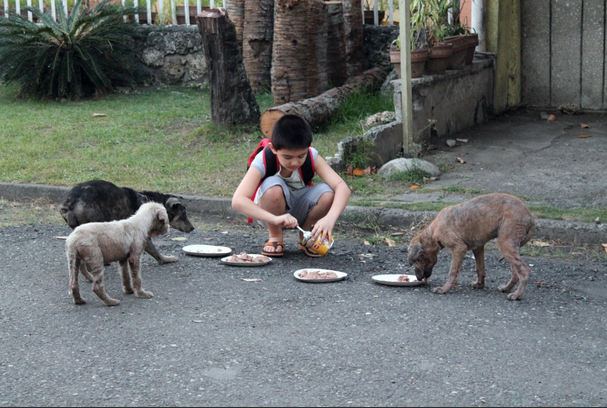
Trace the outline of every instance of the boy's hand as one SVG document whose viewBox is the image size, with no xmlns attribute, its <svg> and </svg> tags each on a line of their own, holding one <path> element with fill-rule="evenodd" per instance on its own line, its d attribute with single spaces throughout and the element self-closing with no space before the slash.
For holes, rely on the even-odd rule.
<svg viewBox="0 0 607 408">
<path fill-rule="evenodd" d="M 289 213 L 278 216 L 276 216 L 273 225 L 280 226 L 284 228 L 295 228 L 298 224 L 298 223 L 297 219 L 290 214 L 287 214 Z"/>
<path fill-rule="evenodd" d="M 335 221 L 327 217 L 324 217 L 318 220 L 311 230 L 312 234 L 312 239 L 315 240 L 319 237 L 326 237 L 331 240 L 332 236 L 332 231 L 334 227 Z"/>
</svg>

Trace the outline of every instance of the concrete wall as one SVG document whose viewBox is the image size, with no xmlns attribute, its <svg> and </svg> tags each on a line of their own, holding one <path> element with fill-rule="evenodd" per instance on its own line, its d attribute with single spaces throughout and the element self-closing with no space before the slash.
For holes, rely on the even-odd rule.
<svg viewBox="0 0 607 408">
<path fill-rule="evenodd" d="M 450 70 L 441 75 L 427 75 L 421 78 L 412 79 L 414 143 L 417 151 L 423 150 L 440 139 L 477 124 L 485 122 L 493 112 L 494 66 L 494 57 L 490 54 L 481 54 L 477 53 L 473 64 L 460 70 Z M 368 155 L 374 165 L 379 167 L 388 161 L 403 155 L 400 80 L 392 80 L 396 121 L 370 129 L 361 137 L 350 137 L 341 141 L 336 155 L 327 160 L 334 168 L 342 168 L 347 164 L 349 152 L 356 151 L 361 142 L 372 142 L 374 146 L 373 152 Z"/>
<path fill-rule="evenodd" d="M 557 108 L 561 106 L 586 110 L 607 110 L 607 81 L 605 81 L 605 66 L 607 59 L 605 44 L 607 22 L 606 17 L 606 5 L 604 1 L 564 0 L 521 0 L 522 30 L 522 93 L 523 103 L 532 106 Z"/>
<path fill-rule="evenodd" d="M 146 78 L 141 78 L 146 85 L 156 85 L 165 84 L 169 85 L 206 86 L 208 81 L 207 65 L 202 50 L 201 38 L 197 26 L 141 26 L 145 39 L 136 47 L 139 51 L 139 57 L 149 74 Z"/>
</svg>

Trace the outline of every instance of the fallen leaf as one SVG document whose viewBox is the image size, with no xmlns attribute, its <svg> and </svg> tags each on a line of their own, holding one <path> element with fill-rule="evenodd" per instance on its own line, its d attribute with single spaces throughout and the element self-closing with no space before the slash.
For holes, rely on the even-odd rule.
<svg viewBox="0 0 607 408">
<path fill-rule="evenodd" d="M 547 118 L 548 123 L 549 122 L 553 122 L 557 120 L 557 119 L 556 115 L 552 114 L 549 114 Z"/>
<path fill-rule="evenodd" d="M 104 113 L 94 113 L 93 112 L 92 117 L 106 117 L 108 116 Z"/>
<path fill-rule="evenodd" d="M 365 240 L 363 242 L 364 245 L 368 246 L 372 245 L 371 244 L 369 241 Z"/>
<path fill-rule="evenodd" d="M 197 323 L 203 323 L 203 321 L 201 320 L 192 320 L 192 322 Z"/>
<path fill-rule="evenodd" d="M 583 128 L 589 128 L 591 127 L 587 124 L 585 123 L 580 123 L 580 127 Z"/>
<path fill-rule="evenodd" d="M 456 138 L 456 141 L 463 143 L 468 143 L 468 139 L 466 138 Z"/>
<path fill-rule="evenodd" d="M 396 246 L 396 242 L 392 239 L 388 238 L 384 238 L 386 239 L 384 240 L 386 244 L 390 247 L 392 247 Z"/>
<path fill-rule="evenodd" d="M 395 232 L 391 233 L 391 236 L 400 236 L 404 235 L 404 232 Z"/>
<path fill-rule="evenodd" d="M 467 162 L 463 159 L 459 157 L 456 157 L 456 161 L 460 163 L 461 164 L 463 164 Z"/>
<path fill-rule="evenodd" d="M 171 240 L 176 241 L 185 241 L 188 239 L 185 237 L 173 237 L 175 238 L 171 238 Z"/>
<path fill-rule="evenodd" d="M 262 280 L 258 278 L 242 278 L 240 279 L 246 282 L 261 282 Z"/>
<path fill-rule="evenodd" d="M 606 253 L 607 253 L 607 243 L 603 243 L 602 245 Z"/>
<path fill-rule="evenodd" d="M 528 243 L 531 245 L 539 247 L 546 247 L 551 246 L 551 244 L 547 242 L 540 240 L 535 239 L 537 240 L 532 240 Z"/>
<path fill-rule="evenodd" d="M 578 133 L 577 138 L 589 138 L 592 136 L 589 134 L 584 132 L 579 134 Z"/>
<path fill-rule="evenodd" d="M 68 239 L 67 238 L 67 236 L 54 236 L 55 239 L 64 240 Z"/>
<path fill-rule="evenodd" d="M 416 183 L 412 183 L 409 185 L 409 189 L 411 190 L 415 190 L 413 191 L 420 189 L 422 186 Z"/>
<path fill-rule="evenodd" d="M 364 169 L 358 168 L 354 168 L 352 171 L 352 175 L 355 176 L 362 176 L 366 174 Z"/>
</svg>

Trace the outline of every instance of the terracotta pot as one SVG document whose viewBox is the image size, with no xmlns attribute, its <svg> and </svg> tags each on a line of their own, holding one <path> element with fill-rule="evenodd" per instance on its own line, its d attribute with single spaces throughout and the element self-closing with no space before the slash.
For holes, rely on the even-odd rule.
<svg viewBox="0 0 607 408">
<path fill-rule="evenodd" d="M 468 65 L 472 64 L 475 50 L 476 46 L 479 44 L 478 35 L 478 34 L 473 33 L 475 34 L 469 34 L 465 36 L 467 45 L 465 60 L 465 64 Z"/>
<path fill-rule="evenodd" d="M 428 49 L 419 49 L 411 52 L 411 78 L 418 78 L 422 76 L 425 70 L 426 64 L 428 57 Z M 390 48 L 390 61 L 393 65 L 396 72 L 398 78 L 400 78 L 400 50 L 395 48 Z"/>
<path fill-rule="evenodd" d="M 447 68 L 449 66 L 450 58 L 453 52 L 453 46 L 451 43 L 439 42 L 430 48 L 429 53 L 427 64 L 427 68 L 428 72 L 432 74 L 436 74 L 443 73 Z"/>
<path fill-rule="evenodd" d="M 453 52 L 449 60 L 449 69 L 457 69 L 461 68 L 465 65 L 466 57 L 468 49 L 468 39 L 463 35 L 445 37 L 444 42 L 453 44 Z"/>
</svg>

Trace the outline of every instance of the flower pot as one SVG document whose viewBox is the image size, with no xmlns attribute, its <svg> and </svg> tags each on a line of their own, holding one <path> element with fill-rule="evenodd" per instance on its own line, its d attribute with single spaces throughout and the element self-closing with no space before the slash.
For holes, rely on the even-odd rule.
<svg viewBox="0 0 607 408">
<path fill-rule="evenodd" d="M 469 34 L 465 36 L 467 45 L 465 60 L 465 64 L 468 65 L 472 64 L 473 59 L 476 46 L 479 44 L 478 35 L 478 34 L 473 33 L 475 34 Z"/>
<path fill-rule="evenodd" d="M 176 14 L 177 24 L 181 25 L 185 24 L 185 16 L 184 7 L 182 6 L 178 6 L 176 10 Z M 193 6 L 189 6 L 189 10 L 190 22 L 191 25 L 195 25 L 197 23 L 196 21 L 197 11 L 197 7 L 198 6 L 194 5 Z M 201 11 L 208 8 L 209 7 L 203 7 L 202 6 Z"/>
<path fill-rule="evenodd" d="M 428 57 L 428 49 L 418 49 L 411 52 L 411 78 L 418 78 L 422 76 L 425 70 L 426 64 Z M 390 48 L 390 61 L 395 68 L 397 77 L 400 78 L 400 50 L 397 48 Z"/>
<path fill-rule="evenodd" d="M 452 53 L 449 59 L 448 69 L 460 69 L 465 65 L 468 48 L 468 39 L 463 35 L 445 37 L 444 42 L 453 44 Z"/>
<path fill-rule="evenodd" d="M 374 23 L 374 11 L 372 10 L 364 10 L 364 24 L 373 25 Z M 378 10 L 378 24 L 381 24 L 385 16 L 385 10 Z"/>
<path fill-rule="evenodd" d="M 451 56 L 453 52 L 453 46 L 451 43 L 439 42 L 430 48 L 428 57 L 427 66 L 427 71 L 432 74 L 438 74 L 442 73 L 446 70 L 449 65 Z"/>
</svg>

